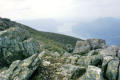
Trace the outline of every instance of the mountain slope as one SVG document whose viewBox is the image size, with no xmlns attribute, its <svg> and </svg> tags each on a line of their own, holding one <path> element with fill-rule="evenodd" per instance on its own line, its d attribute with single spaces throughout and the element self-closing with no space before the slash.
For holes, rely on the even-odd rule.
<svg viewBox="0 0 121 80">
<path fill-rule="evenodd" d="M 46 32 L 38 31 L 27 26 L 16 22 L 12 21 L 8 19 L 2 18 L 0 18 L 0 24 L 4 26 L 4 29 L 6 29 L 10 27 L 16 27 L 14 26 L 20 27 L 24 29 L 25 29 L 30 32 L 31 36 L 35 39 L 39 41 L 42 46 L 45 46 L 43 47 L 49 50 L 58 51 L 60 51 L 58 52 L 64 51 L 66 47 L 64 47 L 68 44 L 70 44 L 74 47 L 77 40 L 81 40 L 80 39 L 69 36 L 59 34 L 55 33 Z M 3 30 L 3 27 L 0 27 L 0 30 Z"/>
</svg>

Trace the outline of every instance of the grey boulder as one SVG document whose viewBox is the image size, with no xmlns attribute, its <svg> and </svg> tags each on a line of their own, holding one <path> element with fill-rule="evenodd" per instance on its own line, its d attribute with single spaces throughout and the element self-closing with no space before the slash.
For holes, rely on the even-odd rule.
<svg viewBox="0 0 121 80">
<path fill-rule="evenodd" d="M 105 40 L 99 39 L 87 39 L 87 41 L 88 41 L 90 45 L 92 50 L 97 49 L 101 49 L 106 47 L 106 43 Z"/>
<path fill-rule="evenodd" d="M 71 79 L 77 79 L 81 76 L 86 72 L 86 69 L 83 67 L 76 66 L 71 64 L 66 64 L 62 66 L 61 70 L 62 70 L 61 74 L 64 76 L 66 76 L 66 79 L 70 80 Z"/>
<path fill-rule="evenodd" d="M 74 53 L 78 53 L 82 55 L 85 53 L 89 52 L 91 48 L 91 47 L 88 41 L 77 41 L 75 48 L 73 52 Z"/>
<path fill-rule="evenodd" d="M 105 48 L 106 46 L 105 40 L 99 39 L 88 39 L 84 41 L 77 41 L 75 48 L 73 52 L 74 53 L 78 53 L 82 55 L 85 53 L 88 53 L 90 50 L 101 49 Z"/>
<path fill-rule="evenodd" d="M 116 57 L 118 55 L 119 57 L 120 53 L 119 54 L 120 47 L 118 46 L 108 46 L 108 47 L 99 51 L 99 55 L 100 54 L 103 56 L 111 56 Z"/>
<path fill-rule="evenodd" d="M 111 60 L 108 64 L 106 73 L 106 77 L 110 80 L 117 80 L 118 76 L 119 68 L 119 60 L 114 59 L 116 60 Z"/>
</svg>

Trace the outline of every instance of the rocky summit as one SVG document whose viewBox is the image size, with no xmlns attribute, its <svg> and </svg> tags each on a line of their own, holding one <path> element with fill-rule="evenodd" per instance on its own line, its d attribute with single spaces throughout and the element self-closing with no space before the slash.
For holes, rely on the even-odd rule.
<svg viewBox="0 0 121 80">
<path fill-rule="evenodd" d="M 69 36 L 53 33 L 44 32 L 40 31 L 37 31 L 27 26 L 10 20 L 5 18 L 0 18 L 0 80 L 120 80 L 120 46 L 113 45 L 106 45 L 106 44 L 105 40 L 99 39 L 90 39 L 84 40 L 76 38 Z"/>
</svg>

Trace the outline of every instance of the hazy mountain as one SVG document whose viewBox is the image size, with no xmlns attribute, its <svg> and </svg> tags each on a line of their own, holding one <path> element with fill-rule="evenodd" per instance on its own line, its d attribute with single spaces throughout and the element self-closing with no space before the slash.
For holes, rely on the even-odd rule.
<svg viewBox="0 0 121 80">
<path fill-rule="evenodd" d="M 76 27 L 73 27 L 73 33 L 75 33 L 79 35 L 86 34 L 88 38 L 100 38 L 106 40 L 108 44 L 112 44 L 113 46 L 113 44 L 118 45 L 120 44 L 120 19 L 110 18 L 100 18 L 102 19 L 98 19 L 91 22 L 86 23 L 85 21 L 85 23 L 81 23 L 81 22 L 76 25 Z"/>
</svg>

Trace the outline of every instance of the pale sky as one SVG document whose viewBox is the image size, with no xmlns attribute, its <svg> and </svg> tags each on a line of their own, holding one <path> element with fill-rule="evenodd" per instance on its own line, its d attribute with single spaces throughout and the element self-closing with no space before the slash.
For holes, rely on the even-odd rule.
<svg viewBox="0 0 121 80">
<path fill-rule="evenodd" d="M 114 35 L 119 37 L 120 34 L 116 32 L 118 32 L 120 25 L 119 27 L 120 15 L 120 0 L 0 0 L 0 17 L 7 18 L 24 24 L 41 31 L 55 32 L 72 36 L 81 38 L 82 39 L 92 38 L 93 35 L 97 36 L 97 37 L 106 39 L 107 41 L 111 40 L 111 42 L 116 42 L 120 43 L 119 38 L 117 39 L 112 39 L 112 37 L 114 38 L 113 33 L 117 33 L 118 34 Z M 107 33 L 104 34 L 109 34 L 108 37 L 105 35 L 91 34 L 88 30 L 90 29 L 88 28 L 96 30 L 94 31 L 96 32 L 100 32 L 99 34 L 103 33 L 106 29 L 107 31 Z M 99 26 L 103 27 L 102 31 L 98 30 Z M 108 31 L 112 30 L 112 32 L 108 32 Z M 93 26 L 95 26 L 96 25 L 95 29 Z M 99 23 L 102 22 L 104 23 Z M 75 28 L 75 32 L 74 30 Z"/>
<path fill-rule="evenodd" d="M 48 18 L 60 20 L 63 19 L 80 19 L 93 19 L 103 17 L 112 17 L 116 18 L 120 16 L 120 0 L 0 0 L 0 16 L 3 17 L 9 18 L 15 20 L 22 20 L 39 19 L 48 19 Z"/>
</svg>

